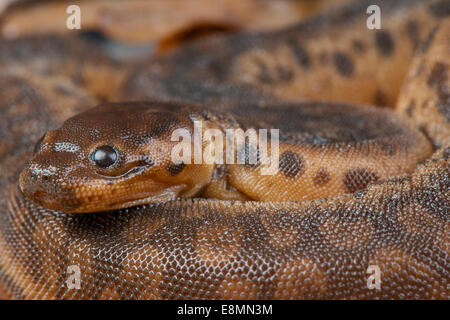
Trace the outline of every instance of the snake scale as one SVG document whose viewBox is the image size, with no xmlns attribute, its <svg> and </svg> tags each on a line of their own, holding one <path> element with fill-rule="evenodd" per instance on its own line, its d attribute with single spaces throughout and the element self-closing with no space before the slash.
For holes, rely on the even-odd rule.
<svg viewBox="0 0 450 320">
<path fill-rule="evenodd" d="M 0 296 L 4 298 L 35 299 L 425 299 L 449 299 L 449 229 L 450 81 L 448 75 L 450 60 L 450 1 L 367 1 L 363 0 L 326 12 L 280 31 L 219 36 L 196 41 L 141 64 L 115 62 L 101 47 L 77 37 L 40 36 L 0 41 L 0 195 Z M 176 166 L 156 157 L 162 152 L 143 153 L 141 148 L 151 143 L 165 149 L 168 129 L 194 117 L 213 127 L 280 128 L 280 173 L 260 184 L 254 167 L 247 165 L 225 168 L 219 166 L 193 172 L 191 165 Z M 95 142 L 98 148 L 115 137 L 130 166 L 158 168 L 155 177 L 173 185 L 187 184 L 186 177 L 195 177 L 193 187 L 206 175 L 208 188 L 180 198 L 121 205 L 111 201 L 112 188 L 101 184 L 99 193 L 63 193 L 76 183 L 96 187 L 82 157 L 73 159 Z M 382 30 L 368 30 L 365 25 L 367 6 L 376 2 L 382 9 Z M 381 271 L 380 289 L 367 288 L 368 267 L 376 265 Z M 67 287 L 69 266 L 79 266 L 81 278 L 79 290 Z M 116 188 L 122 203 L 129 199 L 129 189 Z M 68 213 L 72 211 L 95 211 L 111 204 L 106 212 Z M 290 195 L 310 193 L 307 198 L 291 199 Z M 320 158 L 311 157 L 318 150 L 327 150 Z M 90 108 L 105 100 L 118 102 Z M 118 174 L 113 168 L 102 175 Z M 396 108 L 373 108 L 365 104 Z M 143 171 L 134 172 L 139 180 Z"/>
</svg>

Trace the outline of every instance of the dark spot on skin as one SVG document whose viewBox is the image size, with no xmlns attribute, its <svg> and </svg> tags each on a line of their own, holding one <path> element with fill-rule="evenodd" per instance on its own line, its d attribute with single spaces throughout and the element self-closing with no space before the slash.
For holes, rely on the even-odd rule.
<svg viewBox="0 0 450 320">
<path fill-rule="evenodd" d="M 437 109 L 440 114 L 447 120 L 445 121 L 450 121 L 450 88 L 447 84 L 448 80 L 448 64 L 441 62 L 436 62 L 433 66 L 428 77 L 427 82 L 428 86 L 432 88 L 437 90 L 438 100 Z"/>
<path fill-rule="evenodd" d="M 366 51 L 366 47 L 363 41 L 359 40 L 353 40 L 352 42 L 352 46 L 355 52 L 358 53 L 364 53 Z"/>
<path fill-rule="evenodd" d="M 413 100 L 411 100 L 408 106 L 405 110 L 405 112 L 408 117 L 412 117 L 414 112 L 415 106 L 415 101 Z"/>
<path fill-rule="evenodd" d="M 384 31 L 377 31 L 375 34 L 374 42 L 375 40 L 375 46 L 380 54 L 385 57 L 391 56 L 394 51 L 394 47 L 395 45 L 394 40 L 391 34 L 387 31 L 383 30 Z"/>
<path fill-rule="evenodd" d="M 282 66 L 278 66 L 277 71 L 279 78 L 280 82 L 290 82 L 293 78 L 293 72 Z"/>
<path fill-rule="evenodd" d="M 311 59 L 308 53 L 304 47 L 300 45 L 297 41 L 293 40 L 289 42 L 289 44 L 296 58 L 298 64 L 305 70 L 309 70 L 311 67 Z"/>
<path fill-rule="evenodd" d="M 335 67 L 339 74 L 340 74 L 345 77 L 349 77 L 353 75 L 354 69 L 354 65 L 350 57 L 347 56 L 347 55 L 340 52 L 335 52 L 333 55 L 333 60 Z"/>
<path fill-rule="evenodd" d="M 448 0 L 442 0 L 442 1 L 434 3 L 429 6 L 429 10 L 431 14 L 435 17 L 440 18 L 446 17 L 450 15 L 450 4 Z"/>
<path fill-rule="evenodd" d="M 290 178 L 294 178 L 302 174 L 305 170 L 305 166 L 303 158 L 297 154 L 290 151 L 286 151 L 280 156 L 279 163 L 279 169 L 285 176 Z"/>
<path fill-rule="evenodd" d="M 169 173 L 173 176 L 179 174 L 181 172 L 182 172 L 186 165 L 185 164 L 185 163 L 176 164 L 174 163 L 170 163 L 166 168 Z"/>
<path fill-rule="evenodd" d="M 418 22 L 414 20 L 411 20 L 407 22 L 406 27 L 406 31 L 411 42 L 414 51 L 419 47 L 420 43 L 420 27 Z"/>
<path fill-rule="evenodd" d="M 372 170 L 364 168 L 355 168 L 348 171 L 345 175 L 343 181 L 344 187 L 347 193 L 353 193 L 357 191 L 365 189 L 369 183 L 377 181 L 379 178 L 377 174 Z"/>
<path fill-rule="evenodd" d="M 374 102 L 376 105 L 383 106 L 388 106 L 389 102 L 387 97 L 380 89 L 376 90 L 374 97 Z"/>
<path fill-rule="evenodd" d="M 438 88 L 446 82 L 448 78 L 447 69 L 448 71 L 448 65 L 444 63 L 440 62 L 436 62 L 433 67 L 428 78 L 427 83 L 430 87 L 437 88 Z"/>
<path fill-rule="evenodd" d="M 450 87 L 446 87 L 442 86 L 440 89 L 438 96 L 439 96 L 438 104 L 437 108 L 439 113 L 440 112 L 443 116 L 447 122 L 450 122 Z"/>
<path fill-rule="evenodd" d="M 423 43 L 423 44 L 420 51 L 422 52 L 420 53 L 426 53 L 430 47 L 439 28 L 437 25 L 430 33 L 427 37 Z"/>
<path fill-rule="evenodd" d="M 170 129 L 179 124 L 179 119 L 174 115 L 170 113 L 166 112 L 157 112 L 159 113 L 155 113 L 154 118 L 150 126 L 150 130 L 148 134 L 149 139 L 150 138 L 155 138 L 159 137 L 168 132 L 169 132 Z"/>
<path fill-rule="evenodd" d="M 266 83 L 268 84 L 273 83 L 274 80 L 273 80 L 268 67 L 267 66 L 264 62 L 258 59 L 256 62 L 257 65 L 259 70 L 258 79 L 262 84 Z"/>
<path fill-rule="evenodd" d="M 331 178 L 328 172 L 325 168 L 320 168 L 314 176 L 313 179 L 314 183 L 319 186 L 322 186 L 328 183 L 331 179 Z"/>
<path fill-rule="evenodd" d="M 290 82 L 294 76 L 292 71 L 283 66 L 277 66 L 275 70 L 271 71 L 264 62 L 258 59 L 256 63 L 257 63 L 259 70 L 258 80 L 262 83 L 270 84 L 280 82 Z"/>
</svg>

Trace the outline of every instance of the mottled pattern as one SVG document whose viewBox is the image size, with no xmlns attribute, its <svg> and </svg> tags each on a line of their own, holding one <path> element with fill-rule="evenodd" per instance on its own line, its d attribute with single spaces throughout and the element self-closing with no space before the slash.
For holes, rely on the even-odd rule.
<svg viewBox="0 0 450 320">
<path fill-rule="evenodd" d="M 68 77 L 77 85 L 81 86 L 99 100 L 110 99 L 114 96 L 128 72 L 121 63 L 115 60 L 104 46 L 84 38 L 75 36 L 65 36 L 46 35 L 44 36 L 26 37 L 9 40 L 0 38 L 0 68 L 12 67 L 25 68 L 29 73 L 47 76 L 63 76 Z M 131 63 L 126 68 L 130 68 L 135 64 Z M 91 53 L 86 56 L 86 52 Z"/>
<path fill-rule="evenodd" d="M 295 178 L 302 174 L 304 172 L 306 165 L 302 157 L 297 154 L 290 151 L 285 151 L 280 157 L 279 164 L 281 173 L 290 178 Z"/>
<path fill-rule="evenodd" d="M 416 114 L 425 107 L 423 101 L 445 96 L 447 84 L 440 82 L 445 77 L 437 76 L 431 89 L 426 83 L 434 61 L 443 47 L 439 45 L 448 33 L 438 30 L 427 44 L 426 55 L 418 58 L 405 85 L 411 88 L 403 89 L 397 109 L 402 114 L 408 105 L 411 120 L 425 119 L 428 123 L 429 139 L 439 148 L 410 173 L 374 182 L 376 173 L 364 167 L 354 169 L 346 179 L 359 188 L 364 184 L 367 188 L 352 194 L 297 203 L 289 202 L 224 201 L 200 199 L 177 200 L 108 212 L 87 214 L 71 214 L 43 209 L 24 197 L 18 188 L 18 176 L 24 164 L 30 157 L 35 144 L 45 131 L 56 127 L 69 117 L 96 102 L 74 79 L 65 79 L 63 90 L 53 89 L 61 84 L 60 80 L 49 77 L 0 74 L 0 81 L 7 94 L 0 95 L 0 294 L 3 298 L 36 299 L 205 299 L 209 298 L 240 299 L 450 299 L 449 223 L 450 149 L 448 142 L 448 120 L 442 112 Z M 295 131 L 287 115 L 282 115 L 258 89 L 208 85 L 170 76 L 154 76 L 163 93 L 169 93 L 166 98 L 194 100 L 203 102 L 216 99 L 229 106 L 243 97 L 265 102 L 267 107 L 249 121 L 249 125 L 282 123 L 291 132 Z M 358 141 L 368 139 L 374 132 L 383 131 L 388 135 L 399 133 L 390 128 L 389 117 L 381 116 L 373 121 L 359 121 L 364 116 L 345 113 L 353 108 L 335 103 L 335 112 L 346 114 L 348 123 L 360 123 L 360 129 L 349 133 L 345 121 L 338 135 L 328 130 L 327 122 L 318 134 L 314 134 L 318 116 L 327 119 L 327 114 L 317 115 L 311 114 L 301 136 L 289 135 L 282 140 L 293 142 L 306 141 L 319 147 L 324 144 L 338 144 L 339 139 Z M 400 152 L 400 147 L 392 149 L 387 144 L 374 145 L 352 152 L 360 158 L 362 151 L 372 156 Z M 69 277 L 68 266 L 79 266 L 81 274 L 81 290 L 68 289 L 66 283 Z M 372 265 L 379 266 L 381 273 L 381 289 L 367 288 L 368 268 Z M 328 185 L 334 182 L 343 183 L 343 177 L 334 178 L 331 165 L 313 173 L 320 185 L 331 176 Z M 436 1 L 427 11 L 439 18 L 448 13 L 448 1 Z M 390 8 L 413 6 L 421 1 L 386 1 Z M 65 91 L 83 103 L 57 103 Z M 327 21 L 338 28 L 350 15 Z M 249 36 L 244 42 L 247 48 L 256 45 Z M 250 108 L 241 112 L 244 118 L 256 111 Z M 448 97 L 440 107 L 431 110 L 447 110 Z M 169 66 L 184 69 L 185 65 L 174 62 Z M 239 51 L 242 44 L 224 46 Z M 209 64 L 208 68 L 216 72 L 220 65 Z M 306 113 L 299 109 L 295 115 L 299 117 Z M 332 117 L 326 121 L 335 129 Z M 439 123 L 439 128 L 433 131 L 431 125 Z M 401 37 L 395 37 L 397 50 Z M 378 88 L 374 86 L 370 92 L 371 97 Z M 311 63 L 310 72 L 314 72 L 315 63 Z M 192 49 L 186 48 L 188 60 Z"/>
<path fill-rule="evenodd" d="M 450 7 L 448 3 L 448 0 L 441 0 L 437 2 L 430 5 L 429 8 L 430 12 L 436 17 L 446 17 L 450 16 Z"/>
<path fill-rule="evenodd" d="M 447 146 L 450 141 L 450 133 L 448 123 L 450 120 L 450 79 L 449 75 L 450 61 L 450 41 L 448 36 L 450 32 L 450 20 L 447 18 L 429 34 L 413 64 L 399 96 L 397 107 L 399 111 L 404 112 L 430 139 L 438 147 Z"/>
<path fill-rule="evenodd" d="M 155 298 L 167 299 L 188 298 L 318 298 L 339 299 L 343 298 L 430 299 L 449 299 L 448 282 L 448 211 L 439 209 L 449 205 L 444 196 L 450 186 L 448 176 L 448 162 L 438 155 L 418 169 L 410 181 L 381 184 L 369 189 L 364 195 L 303 204 L 242 202 L 193 200 L 171 202 L 134 208 L 117 212 L 82 215 L 63 214 L 40 209 L 13 190 L 8 200 L 10 204 L 0 217 L 2 260 L 1 277 L 4 294 L 20 298 L 91 298 L 144 299 Z M 367 275 L 366 271 L 369 265 L 378 265 L 382 271 L 382 290 L 369 290 L 366 285 Z M 70 265 L 79 265 L 81 269 L 81 290 L 69 290 L 64 284 L 68 276 L 66 267 Z M 22 277 L 24 271 L 28 278 Z"/>
<path fill-rule="evenodd" d="M 335 67 L 339 74 L 343 76 L 348 77 L 352 76 L 352 75 L 354 71 L 354 65 L 351 59 L 346 55 L 340 52 L 335 52 L 333 55 L 333 61 L 335 65 Z"/>
<path fill-rule="evenodd" d="M 375 44 L 377 49 L 381 55 L 386 56 L 390 56 L 393 52 L 395 49 L 395 42 L 391 34 L 387 31 L 383 30 L 384 31 L 379 31 L 375 33 Z"/>
<path fill-rule="evenodd" d="M 419 36 L 420 32 L 420 23 L 415 20 L 410 20 L 406 25 L 406 29 L 409 37 L 413 46 L 414 50 L 418 48 L 420 44 Z"/>
<path fill-rule="evenodd" d="M 189 101 L 225 107 L 242 102 L 264 104 L 277 98 L 343 101 L 370 104 L 394 105 L 416 49 L 444 15 L 434 16 L 432 6 L 445 7 L 449 3 L 438 0 L 360 0 L 324 13 L 282 30 L 260 33 L 247 33 L 209 38 L 202 41 L 195 41 L 135 69 L 127 80 L 120 96 L 123 100 L 136 99 L 145 100 L 157 98 L 167 100 Z M 366 27 L 367 8 L 371 5 L 379 5 L 382 13 L 382 30 L 371 30 Z M 380 99 L 373 88 L 383 92 L 384 98 Z"/>
<path fill-rule="evenodd" d="M 348 171 L 345 175 L 343 181 L 345 188 L 349 193 L 353 193 L 357 191 L 365 189 L 369 183 L 376 181 L 379 179 L 378 175 L 372 170 L 364 168 L 356 168 Z"/>
<path fill-rule="evenodd" d="M 215 163 L 208 161 L 202 165 L 192 164 L 191 159 L 176 161 L 171 158 L 174 144 L 173 135 L 178 128 L 188 129 L 189 136 L 195 132 L 193 121 L 202 120 L 202 130 L 214 129 L 226 138 L 228 128 L 239 128 L 244 135 L 241 141 L 236 141 L 237 161 L 224 177 L 226 184 L 240 192 L 233 197 L 228 192 L 224 197 L 217 193 L 212 197 L 224 200 L 242 200 L 242 194 L 249 199 L 264 201 L 298 201 L 335 196 L 363 189 L 371 182 L 378 179 L 411 172 L 417 163 L 430 155 L 433 150 L 426 138 L 406 121 L 388 110 L 340 104 L 309 102 L 288 104 L 280 102 L 274 107 L 267 105 L 263 112 L 258 106 L 237 107 L 228 110 L 226 114 L 196 105 L 151 101 L 138 103 L 111 103 L 98 106 L 69 119 L 60 127 L 45 135 L 40 147 L 24 168 L 20 177 L 20 188 L 25 195 L 45 208 L 70 212 L 95 212 L 128 207 L 132 204 L 144 204 L 151 201 L 181 197 L 193 197 L 206 188 L 210 189 Z M 250 137 L 252 131 L 256 140 L 259 128 L 277 128 L 281 138 L 277 148 L 279 172 L 262 178 L 260 172 L 265 146 L 257 147 Z M 332 185 L 318 189 L 313 174 L 322 167 L 331 167 L 335 177 L 346 177 L 344 185 Z M 93 160 L 98 151 L 106 146 L 113 156 L 104 165 Z M 212 160 L 223 160 L 223 156 L 215 150 L 212 155 L 209 142 L 204 141 L 201 153 Z M 361 166 L 369 167 L 378 174 L 374 180 L 371 174 L 356 170 L 355 177 L 348 173 Z M 226 141 L 227 146 L 232 145 L 231 139 Z M 190 152 L 178 149 L 178 153 Z M 272 188 L 276 188 L 278 193 L 272 192 Z"/>
<path fill-rule="evenodd" d="M 446 64 L 442 62 L 436 62 L 433 66 L 428 78 L 428 82 L 427 80 L 428 85 L 437 88 L 439 88 L 440 85 L 448 80 L 448 72 L 449 66 Z"/>
</svg>

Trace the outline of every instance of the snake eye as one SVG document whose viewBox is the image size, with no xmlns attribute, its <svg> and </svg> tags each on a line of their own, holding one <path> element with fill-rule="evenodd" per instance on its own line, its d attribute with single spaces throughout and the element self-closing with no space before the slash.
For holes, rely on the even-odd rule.
<svg viewBox="0 0 450 320">
<path fill-rule="evenodd" d="M 99 147 L 93 154 L 93 159 L 97 166 L 101 167 L 102 168 L 106 168 L 112 166 L 117 161 L 118 157 L 117 151 L 112 147 L 108 145 L 107 145 Z"/>
</svg>

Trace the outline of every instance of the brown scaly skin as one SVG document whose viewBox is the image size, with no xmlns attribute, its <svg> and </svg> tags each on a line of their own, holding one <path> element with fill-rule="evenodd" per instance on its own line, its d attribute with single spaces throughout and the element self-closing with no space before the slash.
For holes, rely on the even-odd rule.
<svg viewBox="0 0 450 320">
<path fill-rule="evenodd" d="M 196 106 L 154 102 L 150 103 L 119 103 L 102 105 L 80 114 L 66 121 L 61 128 L 49 132 L 39 141 L 32 159 L 26 166 L 20 177 L 20 188 L 27 197 L 46 208 L 66 212 L 97 212 L 123 208 L 152 202 L 197 196 L 204 190 L 203 197 L 241 200 L 243 195 L 248 199 L 263 201 L 299 201 L 331 197 L 364 189 L 369 183 L 389 177 L 411 172 L 418 162 L 428 157 L 432 151 L 431 145 L 424 135 L 393 113 L 373 108 L 323 103 L 311 103 L 268 106 L 262 110 L 258 107 L 236 108 L 228 110 L 227 114 L 205 110 Z M 202 164 L 195 164 L 193 154 L 188 163 L 172 163 L 172 151 L 179 141 L 170 141 L 174 130 L 187 129 L 193 142 L 194 121 L 202 122 L 203 136 L 208 129 L 219 129 L 225 139 L 225 129 L 279 129 L 281 138 L 279 145 L 279 168 L 276 174 L 261 176 L 262 165 L 247 158 L 246 164 L 229 164 L 223 156 L 220 160 L 226 165 L 208 164 L 205 157 Z M 101 146 L 110 146 L 118 159 L 106 167 L 97 164 L 92 157 Z M 221 169 L 226 173 L 220 177 L 225 183 L 222 192 L 211 193 L 213 171 Z M 241 141 L 235 146 L 235 150 L 258 147 Z M 239 192 L 235 198 L 225 191 L 230 187 Z M 207 155 L 208 143 L 204 142 L 201 153 Z M 195 146 L 190 143 L 192 152 Z"/>
<path fill-rule="evenodd" d="M 25 69 L 31 74 L 40 74 L 48 77 L 53 75 L 69 77 L 76 85 L 81 86 L 92 95 L 101 100 L 108 100 L 114 97 L 126 76 L 127 72 L 122 63 L 115 60 L 103 46 L 76 36 L 42 35 L 44 36 L 27 37 L 11 40 L 0 39 L 0 70 L 13 67 Z"/>
<path fill-rule="evenodd" d="M 175 106 L 166 104 L 130 103 L 120 103 L 103 105 L 78 115 L 66 121 L 62 128 L 46 133 L 35 148 L 34 160 L 29 162 L 20 177 L 21 188 L 25 194 L 45 207 L 67 212 L 96 212 L 129 207 L 135 205 L 158 201 L 166 201 L 196 195 L 210 179 L 213 169 L 212 165 L 177 165 L 171 161 L 171 151 L 177 142 L 170 141 L 173 130 L 185 128 L 193 132 L 193 124 L 187 112 L 183 112 Z M 113 147 L 117 153 L 117 162 L 107 167 L 101 167 L 95 163 L 93 156 L 98 148 L 104 146 Z"/>
<path fill-rule="evenodd" d="M 415 60 L 398 100 L 397 107 L 398 111 L 405 114 L 414 121 L 415 125 L 427 135 L 434 143 L 438 147 L 446 146 L 450 144 L 450 127 L 447 125 L 450 120 L 450 77 L 448 73 L 449 66 L 450 44 L 450 24 L 447 20 L 439 28 L 435 28 L 426 41 L 419 54 Z"/>
<path fill-rule="evenodd" d="M 275 97 L 286 99 L 306 99 L 354 102 L 394 107 L 401 85 L 408 70 L 414 53 L 420 44 L 437 22 L 448 14 L 448 1 L 436 0 L 429 1 L 419 0 L 378 1 L 361 0 L 312 18 L 291 27 L 277 31 L 220 37 L 192 43 L 171 54 L 139 68 L 128 80 L 122 96 L 122 100 L 143 100 L 151 98 L 199 102 L 208 105 L 220 104 L 225 105 L 254 101 L 263 105 Z M 380 5 L 382 16 L 382 30 L 369 30 L 366 25 L 366 11 L 368 5 Z"/>
<path fill-rule="evenodd" d="M 450 146 L 445 145 L 416 167 L 412 173 L 371 184 L 363 191 L 332 198 L 293 203 L 223 201 L 200 199 L 178 200 L 109 212 L 81 215 L 50 211 L 37 206 L 20 193 L 17 183 L 20 169 L 31 154 L 34 144 L 25 142 L 11 147 L 12 152 L 0 161 L 0 192 L 9 196 L 0 198 L 0 293 L 3 297 L 30 298 L 320 298 L 398 298 L 449 299 L 448 241 L 449 229 L 448 216 L 449 162 Z M 51 104 L 52 98 L 39 105 L 44 114 L 53 117 L 39 119 L 41 126 L 28 126 L 27 120 L 33 119 L 33 99 L 24 99 L 30 104 L 22 104 L 23 117 L 11 131 L 6 130 L 4 137 L 16 137 L 23 133 L 37 141 L 43 130 L 54 128 L 65 119 L 67 113 Z M 82 275 L 81 290 L 69 290 L 65 285 L 69 265 L 79 265 Z M 382 272 L 381 290 L 369 290 L 366 285 L 368 265 L 378 265 Z M 9 119 L 8 107 L 13 102 L 1 95 L 0 119 Z M 435 46 L 445 30 L 440 28 L 430 46 L 430 51 Z M 440 91 L 430 89 L 428 99 L 433 99 Z M 440 77 L 438 88 L 445 85 L 446 77 Z M 448 54 L 440 62 L 449 64 Z M 433 58 L 425 54 L 421 59 L 426 61 Z M 439 111 L 432 116 L 443 115 Z"/>
<path fill-rule="evenodd" d="M 70 79 L 62 75 L 49 77 L 45 75 L 31 74 L 27 69 L 13 65 L 11 67 L 3 68 L 0 74 L 0 86 L 3 112 L 9 116 L 0 117 L 0 136 L 9 138 L 0 139 L 0 157 L 1 161 L 14 155 L 18 145 L 33 143 L 40 137 L 35 134 L 42 136 L 52 124 L 83 110 L 88 106 L 99 102 L 83 88 L 76 84 Z M 16 124 L 18 122 L 23 123 L 25 131 L 21 131 Z M 50 105 L 49 109 L 43 106 Z M 23 115 L 27 115 L 26 120 Z"/>
</svg>

